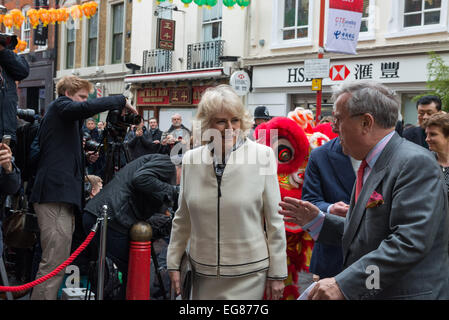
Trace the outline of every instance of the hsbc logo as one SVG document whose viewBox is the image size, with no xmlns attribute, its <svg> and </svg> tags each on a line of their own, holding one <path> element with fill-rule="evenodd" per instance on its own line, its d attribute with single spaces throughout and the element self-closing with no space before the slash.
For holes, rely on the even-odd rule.
<svg viewBox="0 0 449 320">
<path fill-rule="evenodd" d="M 329 76 L 332 81 L 342 81 L 346 79 L 349 75 L 350 74 L 350 70 L 345 66 L 347 65 L 336 65 L 331 67 Z"/>
</svg>

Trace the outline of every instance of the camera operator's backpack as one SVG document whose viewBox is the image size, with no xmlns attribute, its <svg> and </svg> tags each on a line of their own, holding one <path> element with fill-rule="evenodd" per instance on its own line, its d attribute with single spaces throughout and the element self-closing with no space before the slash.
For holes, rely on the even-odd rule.
<svg viewBox="0 0 449 320">
<path fill-rule="evenodd" d="M 123 290 L 125 290 L 122 278 L 122 274 L 119 270 L 117 266 L 110 258 L 106 256 L 105 259 L 104 285 L 104 300 L 118 300 L 123 299 Z M 89 273 L 88 280 L 91 285 L 91 289 L 97 296 L 97 291 L 98 261 L 92 261 L 89 269 Z"/>
</svg>

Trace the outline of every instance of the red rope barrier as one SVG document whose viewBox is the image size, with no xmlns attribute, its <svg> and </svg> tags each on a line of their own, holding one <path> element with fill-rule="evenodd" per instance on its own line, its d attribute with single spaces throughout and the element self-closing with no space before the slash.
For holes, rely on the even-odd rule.
<svg viewBox="0 0 449 320">
<path fill-rule="evenodd" d="M 85 240 L 74 252 L 65 262 L 58 266 L 55 270 L 48 274 L 27 284 L 12 287 L 4 286 L 0 286 L 0 292 L 6 291 L 13 292 L 17 292 L 26 290 L 30 289 L 35 286 L 40 284 L 49 279 L 53 277 L 57 274 L 63 269 L 67 267 L 88 245 L 94 236 L 96 232 L 92 230 Z"/>
</svg>

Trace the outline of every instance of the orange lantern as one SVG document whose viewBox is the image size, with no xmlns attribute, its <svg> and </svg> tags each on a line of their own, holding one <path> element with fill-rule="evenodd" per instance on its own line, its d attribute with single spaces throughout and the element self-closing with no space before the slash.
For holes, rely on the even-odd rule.
<svg viewBox="0 0 449 320">
<path fill-rule="evenodd" d="M 20 10 L 16 9 L 14 9 L 10 11 L 10 13 L 13 19 L 13 23 L 16 28 L 19 29 L 20 29 L 22 25 L 25 18 Z"/>
<path fill-rule="evenodd" d="M 65 22 L 68 20 L 69 16 L 69 12 L 67 8 L 59 8 L 61 9 L 57 9 L 58 13 L 59 13 L 58 18 L 58 23 Z"/>
<path fill-rule="evenodd" d="M 15 53 L 16 51 L 16 53 L 24 51 L 27 47 L 27 42 L 25 41 L 23 41 L 19 38 L 17 38 L 17 42 L 18 42 L 14 50 Z"/>
<path fill-rule="evenodd" d="M 81 5 L 81 8 L 84 14 L 88 19 L 96 13 L 98 5 L 95 1 L 90 1 L 92 2 L 88 2 Z"/>
<path fill-rule="evenodd" d="M 70 10 L 70 15 L 71 15 L 73 19 L 82 19 L 83 13 L 80 5 L 75 5 L 71 6 L 69 10 Z"/>
<path fill-rule="evenodd" d="M 50 16 L 47 9 L 41 8 L 38 11 L 40 19 L 43 24 L 43 27 L 46 27 L 50 22 Z"/>
<path fill-rule="evenodd" d="M 0 14 L 0 25 L 2 23 L 4 15 Z"/>
<path fill-rule="evenodd" d="M 12 15 L 8 13 L 9 14 L 4 15 L 3 19 L 3 23 L 5 27 L 10 28 L 8 29 L 12 28 L 13 24 L 13 19 Z"/>
<path fill-rule="evenodd" d="M 33 29 L 36 29 L 39 24 L 39 16 L 38 11 L 34 9 L 29 9 L 26 14 Z"/>
<path fill-rule="evenodd" d="M 48 8 L 49 20 L 51 24 L 55 24 L 55 22 L 56 22 L 58 18 L 58 14 L 57 9 L 53 8 L 50 8 L 49 10 Z"/>
</svg>

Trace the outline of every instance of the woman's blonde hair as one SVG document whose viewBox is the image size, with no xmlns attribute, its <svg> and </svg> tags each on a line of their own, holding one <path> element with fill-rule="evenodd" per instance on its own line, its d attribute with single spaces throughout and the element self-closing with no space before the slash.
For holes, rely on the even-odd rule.
<svg viewBox="0 0 449 320">
<path fill-rule="evenodd" d="M 56 92 L 58 97 L 60 96 L 64 96 L 67 90 L 68 94 L 73 95 L 77 92 L 82 89 L 86 89 L 89 93 L 93 92 L 93 85 L 88 80 L 82 79 L 76 76 L 64 76 L 57 82 L 56 87 Z"/>
<path fill-rule="evenodd" d="M 217 113 L 223 112 L 231 114 L 239 118 L 240 120 L 240 129 L 243 135 L 247 135 L 252 126 L 253 120 L 252 116 L 244 106 L 240 97 L 236 93 L 232 87 L 228 85 L 223 84 L 206 89 L 202 96 L 198 106 L 198 110 L 195 119 L 200 125 L 201 133 L 202 134 L 211 128 L 211 124 L 214 117 Z M 194 130 L 199 129 L 194 124 Z M 203 144 L 209 141 L 202 141 Z"/>
</svg>

